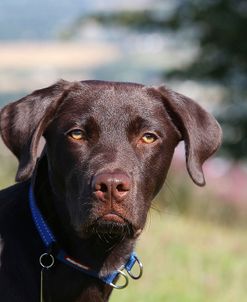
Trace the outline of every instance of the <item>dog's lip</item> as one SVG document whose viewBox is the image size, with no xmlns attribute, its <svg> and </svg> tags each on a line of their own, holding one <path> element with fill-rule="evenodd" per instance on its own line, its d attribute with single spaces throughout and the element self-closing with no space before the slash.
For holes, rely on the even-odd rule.
<svg viewBox="0 0 247 302">
<path fill-rule="evenodd" d="M 116 213 L 110 212 L 112 213 L 108 213 L 100 217 L 100 221 L 101 220 L 112 222 L 119 223 L 123 224 L 121 223 L 126 223 L 126 220 L 120 215 Z"/>
<path fill-rule="evenodd" d="M 124 223 L 125 221 L 120 215 L 113 213 L 108 213 L 101 217 L 102 220 L 114 222 L 120 223 Z"/>
</svg>

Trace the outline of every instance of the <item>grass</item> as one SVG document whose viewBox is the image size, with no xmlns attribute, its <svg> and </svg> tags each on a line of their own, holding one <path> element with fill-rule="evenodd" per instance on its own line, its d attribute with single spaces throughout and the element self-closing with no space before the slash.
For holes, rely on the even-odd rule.
<svg viewBox="0 0 247 302">
<path fill-rule="evenodd" d="M 114 291 L 111 301 L 125 302 L 129 301 L 142 302 L 209 302 L 223 302 L 245 301 L 246 297 L 247 263 L 247 246 L 246 233 L 244 229 L 233 229 L 184 217 L 164 213 L 160 214 L 153 212 L 151 214 L 151 221 L 138 244 L 137 251 L 144 265 L 144 274 L 141 280 L 137 281 L 131 281 L 127 289 Z"/>
<path fill-rule="evenodd" d="M 0 141 L 0 190 L 10 185 L 14 184 L 14 180 L 17 167 L 17 160 L 3 144 L 1 140 Z"/>
</svg>

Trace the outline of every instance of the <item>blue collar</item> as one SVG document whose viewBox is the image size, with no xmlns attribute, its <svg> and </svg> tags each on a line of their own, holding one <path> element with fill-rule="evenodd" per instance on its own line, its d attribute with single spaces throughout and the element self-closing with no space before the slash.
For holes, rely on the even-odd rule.
<svg viewBox="0 0 247 302">
<path fill-rule="evenodd" d="M 55 258 L 69 266 L 82 272 L 92 277 L 98 278 L 105 283 L 113 287 L 118 289 L 125 288 L 128 284 L 128 278 L 127 274 L 133 279 L 139 279 L 142 275 L 143 268 L 142 264 L 139 260 L 135 252 L 132 252 L 127 262 L 118 269 L 114 271 L 110 274 L 106 276 L 101 277 L 99 271 L 95 271 L 82 264 L 69 256 L 64 250 L 59 248 L 55 254 Z M 57 245 L 56 239 L 51 229 L 50 229 L 37 206 L 33 190 L 30 184 L 29 193 L 29 203 L 32 215 L 33 220 L 43 242 L 48 251 L 53 246 Z M 53 253 L 48 252 L 41 255 L 40 259 L 40 263 L 42 267 L 48 269 L 54 264 L 54 260 Z M 135 275 L 131 272 L 136 263 L 139 267 L 139 274 Z M 121 281 L 121 285 L 116 284 L 117 279 L 122 276 L 123 280 Z M 47 259 L 45 260 L 48 256 L 48 265 L 47 263 Z"/>
</svg>

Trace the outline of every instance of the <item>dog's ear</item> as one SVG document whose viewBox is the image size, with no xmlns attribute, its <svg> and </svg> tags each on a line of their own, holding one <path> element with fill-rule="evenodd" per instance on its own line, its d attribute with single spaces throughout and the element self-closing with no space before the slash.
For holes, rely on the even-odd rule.
<svg viewBox="0 0 247 302">
<path fill-rule="evenodd" d="M 18 170 L 16 176 L 16 181 L 24 181 L 30 177 L 34 169 L 37 157 L 37 150 L 40 139 L 45 129 L 52 118 L 57 108 L 68 89 L 71 83 L 61 80 L 59 82 L 49 87 L 35 91 L 31 94 L 15 102 L 9 104 L 0 111 L 0 131 L 4 142 L 17 158 L 19 162 Z"/>
<path fill-rule="evenodd" d="M 192 179 L 197 185 L 201 186 L 205 185 L 205 180 L 202 168 L 203 163 L 218 149 L 221 143 L 222 135 L 221 129 L 214 117 L 207 112 L 195 102 L 189 98 L 173 91 L 163 86 L 155 89 L 161 94 L 166 109 L 173 122 L 181 134 L 181 138 L 185 141 L 186 157 L 186 163 L 188 172 Z"/>
</svg>

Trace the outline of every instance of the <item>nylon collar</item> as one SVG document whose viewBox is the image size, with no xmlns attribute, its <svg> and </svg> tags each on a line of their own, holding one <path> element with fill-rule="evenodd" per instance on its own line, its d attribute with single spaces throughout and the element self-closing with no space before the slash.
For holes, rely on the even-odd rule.
<svg viewBox="0 0 247 302">
<path fill-rule="evenodd" d="M 50 268 L 54 264 L 54 260 L 53 255 L 57 259 L 65 264 L 86 274 L 92 277 L 98 278 L 105 283 L 113 287 L 118 289 L 125 288 L 128 284 L 128 277 L 125 271 L 127 272 L 129 276 L 133 279 L 139 279 L 142 275 L 143 268 L 142 264 L 139 260 L 135 252 L 131 253 L 128 261 L 117 270 L 106 276 L 100 276 L 99 272 L 91 269 L 69 256 L 64 250 L 59 248 L 54 255 L 49 252 L 42 254 L 40 258 L 40 263 L 43 268 Z M 48 251 L 50 250 L 52 246 L 57 246 L 57 242 L 55 237 L 52 231 L 47 224 L 38 207 L 35 198 L 33 190 L 30 184 L 29 191 L 29 203 L 33 220 L 36 227 L 42 240 Z M 48 256 L 52 257 L 52 265 L 47 266 L 41 262 L 44 256 Z M 131 272 L 136 263 L 139 267 L 139 274 L 135 275 Z M 115 284 L 115 282 L 121 275 L 124 280 L 124 284 L 120 285 Z"/>
</svg>

